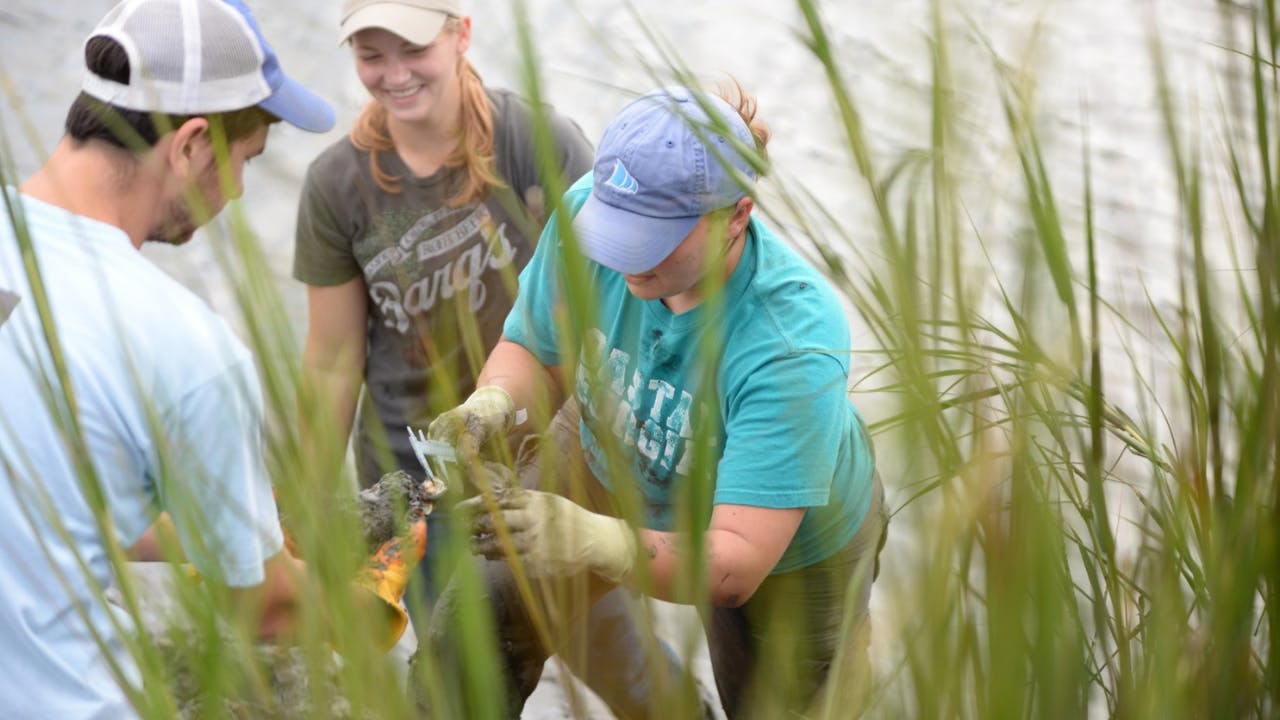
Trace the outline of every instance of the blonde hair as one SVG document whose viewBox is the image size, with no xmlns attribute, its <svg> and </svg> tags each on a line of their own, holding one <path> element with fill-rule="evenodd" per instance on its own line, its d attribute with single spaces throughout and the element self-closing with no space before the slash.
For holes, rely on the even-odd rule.
<svg viewBox="0 0 1280 720">
<path fill-rule="evenodd" d="M 745 92 L 740 83 L 735 78 L 730 78 L 731 85 L 722 85 L 717 88 L 717 95 L 735 109 L 750 131 L 755 141 L 757 151 L 760 155 L 760 159 L 767 162 L 767 153 L 766 148 L 771 136 L 770 130 L 765 122 L 756 119 L 758 104 L 755 97 Z"/>
<path fill-rule="evenodd" d="M 458 143 L 444 162 L 444 167 L 462 167 L 466 169 L 459 189 L 445 201 L 450 207 L 458 207 L 481 199 L 488 193 L 490 186 L 502 187 L 506 184 L 496 173 L 494 155 L 494 127 L 492 113 L 481 77 L 473 65 L 463 56 L 458 65 L 461 102 L 461 114 Z M 389 132 L 387 110 L 375 100 L 371 100 L 357 119 L 350 133 L 350 140 L 356 148 L 369 153 L 370 168 L 376 184 L 383 192 L 397 195 L 401 189 L 402 177 L 383 170 L 379 162 L 379 154 L 395 149 Z M 458 18 L 449 18 L 441 32 L 457 32 L 459 24 Z"/>
</svg>

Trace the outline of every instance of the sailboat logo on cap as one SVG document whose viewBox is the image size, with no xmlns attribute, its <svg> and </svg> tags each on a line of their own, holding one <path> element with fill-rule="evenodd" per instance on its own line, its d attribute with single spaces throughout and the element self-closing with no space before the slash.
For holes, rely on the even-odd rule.
<svg viewBox="0 0 1280 720">
<path fill-rule="evenodd" d="M 612 174 L 606 184 L 612 186 L 618 190 L 630 194 L 635 194 L 639 189 L 639 183 L 629 172 L 620 160 L 616 160 Z"/>
</svg>

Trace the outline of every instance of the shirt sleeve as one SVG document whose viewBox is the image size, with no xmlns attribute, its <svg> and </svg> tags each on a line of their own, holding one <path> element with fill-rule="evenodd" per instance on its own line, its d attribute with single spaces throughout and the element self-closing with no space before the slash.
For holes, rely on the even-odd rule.
<svg viewBox="0 0 1280 720">
<path fill-rule="evenodd" d="M 350 206 L 341 200 L 337 186 L 333 154 L 329 152 L 319 157 L 308 168 L 300 198 L 296 226 L 293 278 L 309 285 L 332 286 L 341 284 L 361 273 L 361 268 L 352 250 L 356 229 Z M 355 188 L 349 187 L 344 190 L 351 193 Z"/>
<path fill-rule="evenodd" d="M 821 352 L 795 351 L 754 368 L 727 401 L 724 451 L 717 467 L 717 481 L 714 502 L 776 508 L 814 507 L 827 504 L 843 441 L 850 430 L 848 426 L 850 416 L 844 369 L 836 358 Z"/>
<path fill-rule="evenodd" d="M 593 168 L 594 149 L 579 126 L 571 119 L 552 112 L 550 118 L 552 130 L 560 153 L 561 165 L 566 183 L 571 183 Z"/>
<path fill-rule="evenodd" d="M 270 482 L 264 463 L 262 397 L 251 360 L 244 357 L 210 379 L 195 386 L 161 416 L 164 445 L 160 446 L 154 472 L 161 507 L 170 513 L 187 557 L 200 573 L 234 586 L 256 585 L 264 581 L 263 563 L 283 549 L 283 538 Z"/>
<path fill-rule="evenodd" d="M 504 336 L 529 350 L 545 366 L 561 365 L 561 348 L 557 320 L 568 313 L 562 302 L 562 284 L 564 280 L 564 267 L 562 227 L 564 222 L 569 222 L 585 202 L 591 191 L 592 175 L 588 173 L 577 179 L 565 194 L 561 209 L 552 213 L 541 234 L 532 259 L 519 276 L 519 291 L 503 328 Z"/>
<path fill-rule="evenodd" d="M 526 348 L 545 366 L 556 366 L 560 364 L 560 350 L 559 339 L 553 316 L 559 301 L 560 260 L 559 213 L 553 213 L 543 230 L 532 258 L 519 275 L 519 292 L 503 326 L 503 335 L 508 339 Z"/>
</svg>

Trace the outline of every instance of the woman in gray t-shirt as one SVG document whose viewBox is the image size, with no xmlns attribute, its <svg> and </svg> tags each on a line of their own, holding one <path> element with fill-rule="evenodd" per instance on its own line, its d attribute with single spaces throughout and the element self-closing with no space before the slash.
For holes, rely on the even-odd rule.
<svg viewBox="0 0 1280 720">
<path fill-rule="evenodd" d="M 417 467 L 404 427 L 424 423 L 471 392 L 476 369 L 497 340 L 515 293 L 514 277 L 530 258 L 541 226 L 541 187 L 530 129 L 533 109 L 507 91 L 485 88 L 464 54 L 470 41 L 470 18 L 423 9 L 414 14 L 421 22 L 397 22 L 395 33 L 381 27 L 374 11 L 385 4 L 350 2 L 341 37 L 353 47 L 357 74 L 373 97 L 348 136 L 325 150 L 308 168 L 299 211 L 294 276 L 308 285 L 309 326 L 304 356 L 304 374 L 322 400 L 323 418 L 344 438 L 355 424 L 354 448 L 361 486 L 371 485 L 388 469 Z M 587 171 L 593 150 L 578 127 L 545 106 L 565 182 Z M 358 422 L 354 414 L 362 384 L 366 393 Z M 315 415 L 302 418 L 303 430 L 318 429 Z"/>
<path fill-rule="evenodd" d="M 457 404 L 473 391 L 476 373 L 496 343 L 515 295 L 517 274 L 531 259 L 545 216 L 532 127 L 535 110 L 548 120 L 562 177 L 555 179 L 563 188 L 589 170 L 594 150 L 577 125 L 545 106 L 535 109 L 508 91 L 485 87 L 465 56 L 471 36 L 471 18 L 462 15 L 458 0 L 407 3 L 376 0 L 345 0 L 340 38 L 353 48 L 356 72 L 372 98 L 348 136 L 321 152 L 308 169 L 299 210 L 293 275 L 308 286 L 309 325 L 303 359 L 304 381 L 320 402 L 299 418 L 305 441 L 352 434 L 360 485 L 367 487 L 392 468 L 419 472 L 404 426 L 425 427 L 434 415 Z M 621 716 L 652 715 L 645 677 L 644 643 L 640 643 L 620 598 L 598 602 L 589 621 L 590 644 L 584 680 Z M 434 598 L 449 509 L 438 504 L 430 520 L 423 596 Z M 425 614 L 411 603 L 409 609 L 418 626 L 425 626 Z"/>
</svg>

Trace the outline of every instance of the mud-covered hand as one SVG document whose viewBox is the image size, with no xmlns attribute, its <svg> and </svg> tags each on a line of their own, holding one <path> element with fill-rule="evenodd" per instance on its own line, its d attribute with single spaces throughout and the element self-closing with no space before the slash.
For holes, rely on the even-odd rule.
<svg viewBox="0 0 1280 720">
<path fill-rule="evenodd" d="M 527 490 L 503 494 L 497 501 L 500 515 L 510 533 L 512 543 L 526 570 L 533 577 L 560 577 L 588 570 L 609 581 L 620 582 L 633 569 L 637 550 L 636 534 L 624 520 L 594 513 L 561 496 L 551 493 Z M 486 512 L 483 497 L 474 497 L 460 504 L 459 509 L 471 516 L 472 551 L 489 559 L 497 559 L 503 556 L 503 544 L 499 535 L 497 518 Z"/>
<path fill-rule="evenodd" d="M 503 388 L 491 385 L 478 388 L 464 403 L 437 416 L 428 426 L 427 435 L 429 439 L 446 442 L 466 455 L 474 455 L 489 439 L 505 435 L 514 424 L 516 414 L 513 399 Z"/>
<path fill-rule="evenodd" d="M 376 550 L 356 576 L 354 584 L 369 591 L 385 603 L 386 617 L 386 634 L 381 637 L 383 651 L 389 650 L 399 639 L 407 626 L 408 616 L 401 604 L 401 599 L 418 563 L 426 553 L 427 527 L 425 519 L 420 519 L 409 525 L 406 533 L 387 540 Z"/>
</svg>

